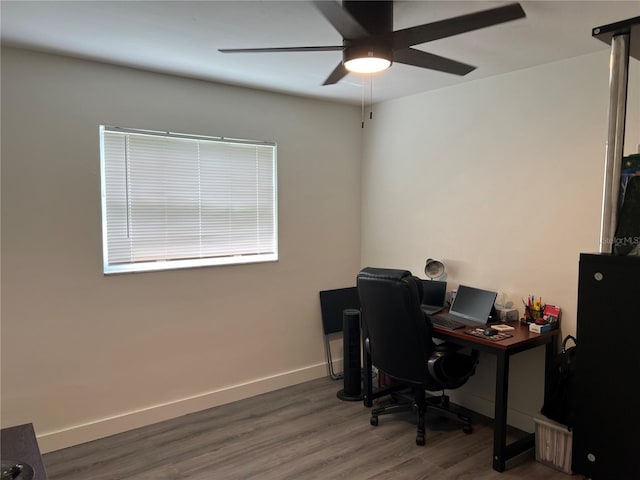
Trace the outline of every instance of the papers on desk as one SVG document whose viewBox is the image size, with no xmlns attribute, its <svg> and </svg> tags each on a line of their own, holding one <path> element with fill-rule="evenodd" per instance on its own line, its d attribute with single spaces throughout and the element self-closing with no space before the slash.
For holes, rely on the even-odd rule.
<svg viewBox="0 0 640 480">
<path fill-rule="evenodd" d="M 484 335 L 485 328 L 474 328 L 465 330 L 465 333 L 481 338 L 492 341 L 500 341 L 509 338 L 513 337 L 513 335 L 505 332 L 500 332 L 496 334 L 492 335 Z"/>
<path fill-rule="evenodd" d="M 505 324 L 494 324 L 490 327 L 502 332 L 508 331 L 512 331 L 516 329 L 512 326 Z"/>
</svg>

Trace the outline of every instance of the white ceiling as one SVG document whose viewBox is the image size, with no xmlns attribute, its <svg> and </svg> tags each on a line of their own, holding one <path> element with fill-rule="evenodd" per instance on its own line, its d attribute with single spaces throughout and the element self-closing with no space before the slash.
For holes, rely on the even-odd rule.
<svg viewBox="0 0 640 480">
<path fill-rule="evenodd" d="M 221 54 L 217 48 L 276 47 L 329 45 L 340 45 L 342 39 L 313 4 L 303 1 L 19 1 L 1 0 L 1 43 L 184 76 L 281 92 L 358 104 L 362 96 L 362 79 L 351 73 L 336 85 L 324 86 L 320 85 L 342 58 L 340 52 Z M 640 16 L 640 0 L 628 1 L 521 1 L 526 18 L 418 46 L 421 49 L 479 67 L 464 77 L 398 64 L 373 78 L 373 101 L 381 101 L 607 49 L 608 45 L 591 37 L 591 28 Z M 396 1 L 394 8 L 394 28 L 399 29 L 511 3 L 496 1 Z"/>
</svg>

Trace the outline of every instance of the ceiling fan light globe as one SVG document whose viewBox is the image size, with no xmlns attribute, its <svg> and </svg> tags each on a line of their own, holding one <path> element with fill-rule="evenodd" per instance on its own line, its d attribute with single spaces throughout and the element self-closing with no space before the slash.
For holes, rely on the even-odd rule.
<svg viewBox="0 0 640 480">
<path fill-rule="evenodd" d="M 345 61 L 344 64 L 345 68 L 351 72 L 358 73 L 376 73 L 387 69 L 391 66 L 391 62 L 389 59 L 376 57 L 362 57 Z"/>
<path fill-rule="evenodd" d="M 379 44 L 359 45 L 348 45 L 343 52 L 343 65 L 348 71 L 356 73 L 376 73 L 388 69 L 392 63 L 392 50 L 387 46 Z"/>
</svg>

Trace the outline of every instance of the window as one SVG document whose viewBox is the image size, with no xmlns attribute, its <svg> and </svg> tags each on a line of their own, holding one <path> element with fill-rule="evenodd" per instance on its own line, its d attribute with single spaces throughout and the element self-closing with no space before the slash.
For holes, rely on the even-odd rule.
<svg viewBox="0 0 640 480">
<path fill-rule="evenodd" d="M 277 200 L 276 145 L 271 143 L 235 140 L 100 126 L 102 191 L 103 260 L 104 274 L 272 261 L 278 260 L 277 239 Z"/>
</svg>

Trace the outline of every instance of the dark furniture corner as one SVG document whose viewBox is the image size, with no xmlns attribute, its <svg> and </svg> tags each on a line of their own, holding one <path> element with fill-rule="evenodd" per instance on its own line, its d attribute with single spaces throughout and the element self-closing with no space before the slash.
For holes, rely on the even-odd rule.
<svg viewBox="0 0 640 480">
<path fill-rule="evenodd" d="M 0 442 L 2 465 L 4 470 L 5 465 L 17 463 L 27 465 L 20 476 L 16 478 L 20 480 L 47 480 L 47 476 L 42 459 L 33 426 L 30 422 L 27 424 L 4 428 L 0 432 Z M 28 473 L 33 470 L 33 477 Z"/>
<path fill-rule="evenodd" d="M 638 323 L 640 319 L 640 256 L 619 256 L 608 254 L 582 254 L 580 256 L 577 322 L 577 344 L 575 380 L 575 415 L 573 432 L 572 471 L 595 480 L 625 480 L 640 478 L 640 464 L 637 459 L 640 399 L 637 394 L 637 377 L 640 370 L 640 337 L 637 333 Z"/>
</svg>

